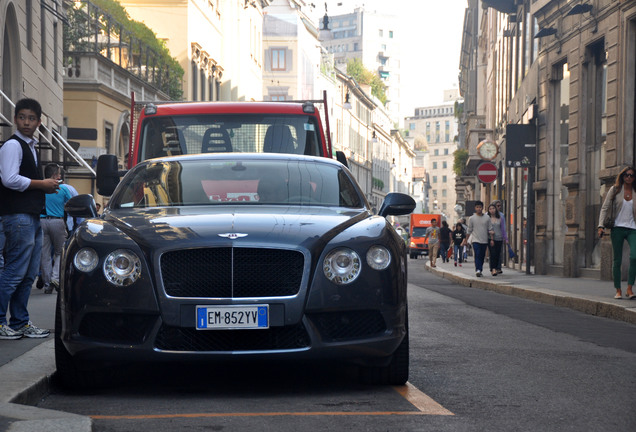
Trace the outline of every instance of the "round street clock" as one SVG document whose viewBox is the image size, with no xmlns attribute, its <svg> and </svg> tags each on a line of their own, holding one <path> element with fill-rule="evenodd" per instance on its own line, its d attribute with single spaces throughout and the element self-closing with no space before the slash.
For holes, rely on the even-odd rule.
<svg viewBox="0 0 636 432">
<path fill-rule="evenodd" d="M 487 160 L 491 160 L 495 159 L 499 152 L 498 145 L 494 141 L 488 140 L 483 140 L 478 144 L 477 149 L 478 154 L 482 159 Z"/>
</svg>

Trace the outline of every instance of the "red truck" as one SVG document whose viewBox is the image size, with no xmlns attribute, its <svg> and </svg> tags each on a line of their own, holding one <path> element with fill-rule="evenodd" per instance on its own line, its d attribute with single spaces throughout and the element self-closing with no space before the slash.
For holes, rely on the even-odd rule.
<svg viewBox="0 0 636 432">
<path fill-rule="evenodd" d="M 409 255 L 411 259 L 414 259 L 421 255 L 428 256 L 428 241 L 425 237 L 426 229 L 431 226 L 431 220 L 436 219 L 439 227 L 441 223 L 442 214 L 410 214 L 409 237 L 410 237 L 409 244 Z"/>
<path fill-rule="evenodd" d="M 127 164 L 128 170 L 143 160 L 166 156 L 201 153 L 224 152 L 292 153 L 333 158 L 325 99 L 300 102 L 135 102 L 133 97 L 131 112 L 131 131 Z M 102 155 L 97 162 L 97 189 L 99 194 L 109 196 L 119 181 L 120 173 L 117 168 L 117 158 L 113 155 Z M 342 152 L 336 152 L 337 159 L 346 165 L 346 158 Z M 324 123 L 316 104 L 324 104 Z"/>
</svg>

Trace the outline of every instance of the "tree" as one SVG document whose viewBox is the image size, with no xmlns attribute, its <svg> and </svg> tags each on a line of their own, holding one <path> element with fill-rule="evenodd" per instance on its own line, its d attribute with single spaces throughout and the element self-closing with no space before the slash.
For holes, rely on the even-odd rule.
<svg viewBox="0 0 636 432">
<path fill-rule="evenodd" d="M 466 163 L 468 159 L 469 155 L 468 151 L 465 149 L 458 149 L 453 153 L 454 157 L 453 172 L 458 176 L 462 176 Z"/>
<path fill-rule="evenodd" d="M 370 85 L 372 95 L 376 96 L 385 105 L 387 100 L 386 93 L 386 87 L 379 75 L 367 69 L 359 58 L 353 58 L 347 64 L 347 74 L 355 79 L 358 83 L 363 84 Z"/>
</svg>

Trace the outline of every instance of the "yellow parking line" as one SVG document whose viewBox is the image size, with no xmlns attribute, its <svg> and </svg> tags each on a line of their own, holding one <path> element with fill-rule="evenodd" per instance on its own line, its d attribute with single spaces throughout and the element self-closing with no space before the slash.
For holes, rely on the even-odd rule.
<svg viewBox="0 0 636 432">
<path fill-rule="evenodd" d="M 446 409 L 424 393 L 408 382 L 402 386 L 394 386 L 394 389 L 424 414 L 433 415 L 455 415 Z"/>
<path fill-rule="evenodd" d="M 387 416 L 394 415 L 398 416 L 421 415 L 455 415 L 446 409 L 424 393 L 407 381 L 406 385 L 392 387 L 419 411 L 374 411 L 352 412 L 328 411 L 324 412 L 320 411 L 314 412 L 264 412 L 242 413 L 192 413 L 170 414 L 123 415 L 95 415 L 89 416 L 93 419 L 100 420 L 139 420 L 185 418 L 207 418 L 230 417 L 280 417 L 287 416 L 291 417 L 312 416 Z"/>
<path fill-rule="evenodd" d="M 397 411 L 375 412 L 339 412 L 266 412 L 244 413 L 195 413 L 173 414 L 137 415 L 121 415 L 117 416 L 107 415 L 91 415 L 90 418 L 98 420 L 134 420 L 157 419 L 184 418 L 200 418 L 223 417 L 266 417 L 289 416 L 378 416 L 401 415 L 424 415 L 428 413 L 420 411 Z"/>
</svg>

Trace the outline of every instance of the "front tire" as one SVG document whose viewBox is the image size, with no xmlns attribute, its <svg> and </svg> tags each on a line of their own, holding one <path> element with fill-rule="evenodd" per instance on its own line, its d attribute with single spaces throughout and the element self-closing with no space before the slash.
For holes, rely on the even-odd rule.
<svg viewBox="0 0 636 432">
<path fill-rule="evenodd" d="M 62 327 L 61 306 L 60 294 L 58 294 L 55 313 L 54 349 L 56 366 L 56 378 L 64 388 L 76 390 L 84 390 L 103 386 L 111 376 L 107 371 L 101 370 L 83 370 L 78 368 L 75 361 L 64 345 L 61 338 Z"/>
<path fill-rule="evenodd" d="M 409 334 L 408 311 L 405 318 L 405 335 L 401 343 L 391 357 L 390 363 L 386 366 L 377 366 L 361 367 L 360 374 L 362 382 L 367 384 L 382 385 L 403 385 L 408 381 L 409 371 Z"/>
</svg>

